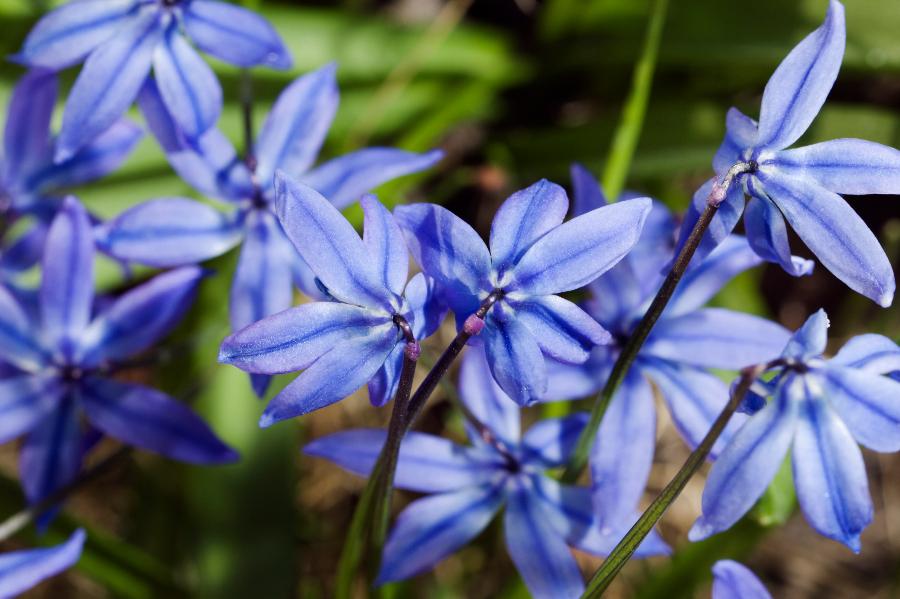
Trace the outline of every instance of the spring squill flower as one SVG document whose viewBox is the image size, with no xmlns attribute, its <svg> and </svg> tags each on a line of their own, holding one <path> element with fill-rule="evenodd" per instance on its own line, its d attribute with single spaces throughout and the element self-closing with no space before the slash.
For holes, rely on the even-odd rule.
<svg viewBox="0 0 900 599">
<path fill-rule="evenodd" d="M 56 575 L 74 565 L 80 557 L 85 539 L 85 532 L 79 528 L 65 543 L 54 547 L 22 550 L 0 554 L 0 597 L 16 597 L 35 586 L 42 581 Z"/>
<path fill-rule="evenodd" d="M 739 563 L 732 560 L 720 560 L 715 563 L 712 570 L 714 578 L 711 597 L 715 599 L 772 599 L 770 594 L 751 570 Z"/>
</svg>

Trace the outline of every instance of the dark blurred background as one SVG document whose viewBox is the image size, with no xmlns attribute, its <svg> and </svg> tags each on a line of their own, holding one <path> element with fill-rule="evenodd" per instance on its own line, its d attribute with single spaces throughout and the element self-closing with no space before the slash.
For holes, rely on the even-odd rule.
<svg viewBox="0 0 900 599">
<path fill-rule="evenodd" d="M 294 53 L 295 69 L 289 73 L 260 70 L 253 73 L 257 127 L 280 89 L 297 75 L 336 59 L 343 100 L 324 152 L 326 157 L 374 143 L 421 151 L 438 145 L 447 151 L 447 159 L 433 171 L 385 186 L 378 193 L 388 203 L 423 200 L 442 203 L 485 232 L 496 207 L 509 193 L 543 176 L 568 186 L 570 163 L 578 160 L 609 181 L 606 163 L 656 0 L 345 0 L 341 2 L 245 1 L 272 21 Z M 242 372 L 215 364 L 216 347 L 227 331 L 227 291 L 234 255 L 210 264 L 221 276 L 207 279 L 195 310 L 160 354 L 157 367 L 128 373 L 137 379 L 149 379 L 193 404 L 245 458 L 236 466 L 200 470 L 139 453 L 122 460 L 72 500 L 46 537 L 24 534 L 2 549 L 58 540 L 75 525 L 87 526 L 91 536 L 77 569 L 33 591 L 28 597 L 79 597 L 329 598 L 336 562 L 362 480 L 299 454 L 303 441 L 343 428 L 384 423 L 388 415 L 369 406 L 364 393 L 311 416 L 262 431 L 255 426 L 263 404 L 254 398 Z M 793 45 L 822 22 L 826 0 L 733 2 L 671 0 L 655 62 L 656 71 L 634 158 L 617 167 L 628 188 L 655 196 L 680 212 L 711 171 L 710 160 L 723 135 L 725 110 L 733 104 L 755 118 L 765 81 Z M 709 596 L 709 565 L 724 556 L 742 560 L 759 574 L 776 597 L 900 597 L 900 458 L 867 453 L 877 518 L 864 535 L 861 556 L 813 533 L 796 510 L 787 469 L 754 512 L 731 531 L 700 544 L 687 544 L 686 532 L 698 512 L 702 480 L 695 480 L 663 521 L 662 533 L 676 550 L 675 558 L 629 564 L 610 596 L 649 598 Z M 885 0 L 847 0 L 847 57 L 829 101 L 801 143 L 851 136 L 900 146 L 900 2 Z M 853 294 L 822 268 L 809 278 L 792 279 L 771 265 L 738 278 L 715 299 L 718 304 L 767 315 L 794 329 L 819 306 L 831 314 L 834 348 L 852 334 L 867 331 L 900 336 L 900 312 L 881 308 Z M 385 589 L 385 597 L 474 598 L 528 596 L 502 548 L 501 528 L 492 525 L 475 543 L 421 577 Z M 108 217 L 151 197 L 192 194 L 170 169 L 152 139 L 146 139 L 126 166 L 105 181 L 77 192 L 93 211 Z M 882 241 L 894 265 L 900 263 L 900 204 L 895 196 L 848 198 Z M 40 13 L 58 3 L 33 0 L 0 0 L 0 51 L 14 53 Z M 648 499 L 666 483 L 687 453 L 667 422 L 661 422 L 657 458 Z M 439 391 L 419 428 L 461 438 L 460 420 L 447 399 L 455 392 L 449 384 Z M 0 519 L 22 507 L 15 466 L 16 446 L 0 448 Z M 227 102 L 221 128 L 240 146 L 239 72 L 217 63 Z M 21 69 L 8 63 L 0 68 L 0 99 L 5 104 Z M 121 289 L 118 270 L 107 264 L 97 283 L 107 289 Z M 445 329 L 425 350 L 433 358 L 453 332 Z M 95 460 L 116 450 L 112 442 L 100 444 Z M 586 572 L 601 560 L 581 555 Z M 794 253 L 810 255 L 795 238 Z M 69 85 L 78 69 L 62 74 Z M 400 493 L 398 507 L 413 496 Z"/>
</svg>

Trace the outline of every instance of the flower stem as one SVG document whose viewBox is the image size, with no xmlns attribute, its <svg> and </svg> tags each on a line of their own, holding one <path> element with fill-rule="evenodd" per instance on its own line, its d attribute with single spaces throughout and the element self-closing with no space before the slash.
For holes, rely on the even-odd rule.
<svg viewBox="0 0 900 599">
<path fill-rule="evenodd" d="M 618 357 L 604 386 L 598 395 L 591 412 L 589 422 L 580 434 L 578 441 L 561 479 L 565 483 L 571 484 L 576 481 L 587 464 L 588 456 L 605 413 L 614 395 L 651 331 L 672 297 L 694 254 L 736 175 L 750 170 L 751 165 L 739 161 L 730 169 L 721 182 L 714 183 L 705 208 L 673 263 L 672 267 L 646 312 L 631 334 Z"/>
<path fill-rule="evenodd" d="M 752 383 L 765 371 L 774 365 L 770 363 L 746 368 L 741 371 L 741 377 L 728 402 L 699 445 L 689 456 L 681 468 L 623 538 L 619 542 L 590 580 L 582 597 L 584 599 L 600 597 L 668 508 L 679 495 L 689 480 L 705 461 L 716 441 L 743 400 Z"/>
</svg>

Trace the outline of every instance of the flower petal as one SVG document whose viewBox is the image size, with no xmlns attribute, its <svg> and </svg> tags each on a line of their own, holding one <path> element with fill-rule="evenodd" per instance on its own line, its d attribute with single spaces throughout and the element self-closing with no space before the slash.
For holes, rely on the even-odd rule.
<svg viewBox="0 0 900 599">
<path fill-rule="evenodd" d="M 337 208 L 342 209 L 356 202 L 363 194 L 372 190 L 382 184 L 397 178 L 422 171 L 431 167 L 443 158 L 443 151 L 435 150 L 420 154 L 397 149 L 376 147 L 359 150 L 333 159 L 324 163 L 304 174 L 300 178 L 304 183 L 315 189 L 332 202 Z"/>
<path fill-rule="evenodd" d="M 575 304 L 558 296 L 537 296 L 514 304 L 515 318 L 527 327 L 545 355 L 560 361 L 572 363 L 583 363 L 588 359 L 590 352 L 595 346 L 608 344 L 612 337 L 599 323 Z"/>
<path fill-rule="evenodd" d="M 891 305 L 895 289 L 895 282 L 892 267 L 877 239 L 865 223 L 841 197 L 808 180 L 793 178 L 775 169 L 769 170 L 760 170 L 760 176 L 768 193 L 797 233 L 825 267 L 852 289 L 871 299 L 883 307 Z"/>
<path fill-rule="evenodd" d="M 862 455 L 850 432 L 825 401 L 810 395 L 802 404 L 792 455 L 793 471 L 798 500 L 806 518 L 819 533 L 843 543 L 856 553 L 860 550 L 859 534 L 872 521 L 873 511 Z M 807 387 L 807 393 L 817 393 Z"/>
<path fill-rule="evenodd" d="M 408 318 L 412 327 L 416 339 L 424 339 L 435 333 L 443 321 L 448 308 L 438 295 L 435 280 L 420 272 L 413 276 L 406 285 L 404 295 L 409 306 Z"/>
<path fill-rule="evenodd" d="M 521 432 L 521 418 L 519 408 L 507 394 L 497 384 L 490 372 L 483 345 L 469 347 L 462 357 L 459 376 L 460 398 L 463 403 L 474 416 L 491 430 L 501 441 L 510 446 L 518 445 Z"/>
<path fill-rule="evenodd" d="M 823 104 L 837 76 L 844 53 L 845 39 L 844 7 L 836 0 L 831 0 L 825 20 L 821 26 L 798 44 L 779 65 L 766 85 L 761 104 L 758 137 L 755 144 L 759 147 L 781 149 L 790 146 L 805 132 Z"/>
<path fill-rule="evenodd" d="M 80 558 L 85 538 L 84 529 L 77 529 L 65 543 L 53 547 L 24 550 L 10 552 L 0 555 L 0 596 L 7 597 L 15 597 L 30 589 L 42 581 L 56 575 L 74 565 Z"/>
<path fill-rule="evenodd" d="M 265 428 L 279 421 L 308 413 L 336 402 L 350 395 L 365 384 L 379 369 L 398 341 L 398 336 L 393 322 L 371 330 L 370 334 L 345 340 L 335 344 L 331 350 L 313 363 L 271 401 L 260 418 L 260 426 Z"/>
<path fill-rule="evenodd" d="M 70 396 L 64 398 L 51 413 L 49 417 L 44 419 L 26 436 L 19 455 L 19 471 L 21 483 L 29 504 L 34 505 L 74 479 L 81 467 L 82 459 L 82 437 L 78 411 L 74 399 Z"/>
<path fill-rule="evenodd" d="M 384 286 L 399 296 L 402 293 L 407 282 L 409 262 L 409 256 L 403 234 L 392 215 L 374 196 L 369 195 L 362 198 L 361 203 L 364 213 L 364 231 L 363 242 L 369 251 L 370 259 L 376 266 Z"/>
<path fill-rule="evenodd" d="M 863 334 L 852 338 L 844 345 L 830 361 L 830 365 L 835 365 L 858 369 L 877 374 L 884 374 L 900 370 L 900 346 L 889 338 L 875 334 Z"/>
<path fill-rule="evenodd" d="M 184 27 L 193 42 L 203 51 L 231 64 L 243 67 L 265 65 L 280 69 L 287 69 L 293 64 L 290 54 L 278 34 L 269 22 L 252 11 L 228 3 L 208 0 L 193 0 L 187 6 L 183 14 Z"/>
<path fill-rule="evenodd" d="M 752 571 L 741 564 L 731 560 L 720 560 L 715 563 L 712 569 L 714 578 L 712 590 L 712 599 L 773 599 L 769 593 Z"/>
<path fill-rule="evenodd" d="M 603 386 L 615 357 L 607 346 L 599 346 L 594 349 L 586 362 L 582 364 L 568 364 L 549 358 L 545 361 L 548 375 L 548 384 L 547 391 L 542 399 L 546 401 L 555 401 L 581 399 L 596 392 Z"/>
<path fill-rule="evenodd" d="M 0 358 L 24 370 L 31 371 L 36 371 L 48 361 L 49 357 L 35 337 L 35 331 L 36 327 L 23 307 L 7 287 L 0 285 Z"/>
<path fill-rule="evenodd" d="M 400 580 L 411 577 L 430 568 L 460 548 L 484 530 L 502 504 L 504 497 L 501 486 L 486 485 L 437 495 L 413 501 L 398 517 L 385 545 L 377 584 Z"/>
<path fill-rule="evenodd" d="M 823 395 L 838 414 L 857 442 L 873 450 L 883 452 L 893 452 L 900 451 L 900 383 L 887 377 L 850 368 L 831 366 L 822 370 L 825 388 Z"/>
<path fill-rule="evenodd" d="M 484 340 L 487 359 L 494 378 L 505 393 L 521 406 L 527 406 L 539 400 L 546 390 L 546 372 L 543 355 L 537 341 L 525 324 L 513 315 L 505 314 L 499 305 L 495 305 L 488 315 L 487 325 L 481 335 Z"/>
<path fill-rule="evenodd" d="M 740 160 L 743 152 L 754 145 L 757 135 L 757 122 L 745 115 L 733 106 L 726 113 L 726 134 L 713 159 L 713 168 L 717 175 L 721 177 L 735 164 Z"/>
<path fill-rule="evenodd" d="M 746 207 L 744 222 L 748 240 L 755 253 L 760 257 L 767 261 L 778 264 L 789 274 L 793 276 L 804 276 L 812 273 L 814 266 L 814 261 L 792 256 L 789 243 L 787 226 L 781 213 L 774 205 L 760 190 L 751 197 Z"/>
<path fill-rule="evenodd" d="M 573 163 L 570 169 L 573 191 L 573 216 L 580 216 L 593 210 L 607 205 L 608 203 L 603 190 L 596 178 L 582 165 L 577 163 Z"/>
<path fill-rule="evenodd" d="M 195 464 L 217 464 L 235 462 L 238 458 L 237 453 L 222 442 L 202 419 L 185 405 L 157 390 L 107 379 L 92 378 L 86 381 L 82 404 L 88 419 L 99 430 L 125 443 L 160 454 L 175 460 Z"/>
<path fill-rule="evenodd" d="M 697 264 L 710 254 L 712 250 L 726 239 L 733 231 L 743 213 L 745 202 L 745 193 L 743 177 L 737 177 L 729 188 L 725 198 L 719 206 L 699 244 L 692 259 L 692 263 Z M 676 254 L 681 251 L 686 242 L 707 206 L 709 195 L 716 180 L 715 176 L 705 182 L 694 194 L 692 201 L 683 217 L 676 249 Z"/>
<path fill-rule="evenodd" d="M 900 151 L 891 147 L 868 141 L 850 138 L 832 140 L 799 148 L 779 152 L 772 158 L 777 167 L 790 176 L 801 178 L 811 178 L 822 187 L 836 193 L 857 195 L 880 194 L 896 194 L 900 188 Z"/>
<path fill-rule="evenodd" d="M 298 78 L 281 93 L 266 119 L 256 147 L 258 163 L 256 174 L 265 187 L 270 185 L 277 170 L 282 170 L 294 177 L 302 176 L 315 161 L 336 112 L 339 98 L 335 76 L 336 64 L 330 63 L 324 67 Z"/>
<path fill-rule="evenodd" d="M 543 179 L 525 189 L 515 192 L 501 205 L 492 222 L 490 238 L 490 249 L 494 270 L 502 275 L 507 269 L 516 264 L 521 257 L 540 237 L 562 224 L 568 210 L 568 199 L 563 188 L 545 179 Z"/>
<path fill-rule="evenodd" d="M 45 161 L 49 153 L 50 141 L 49 130 L 58 91 L 57 77 L 54 72 L 41 69 L 28 71 L 14 87 L 9 103 L 4 134 L 4 163 L 6 184 L 19 180 L 34 167 Z"/>
<path fill-rule="evenodd" d="M 41 421 L 45 419 L 58 404 L 63 392 L 62 386 L 56 378 L 36 375 L 22 374 L 0 380 L 0 443 L 6 443 L 35 428 Z"/>
<path fill-rule="evenodd" d="M 154 50 L 162 38 L 159 10 L 154 9 L 141 12 L 113 37 L 98 47 L 88 58 L 69 95 L 57 144 L 55 160 L 61 162 L 71 157 L 84 145 L 106 130 L 123 115 L 137 95 L 150 69 Z"/>
<path fill-rule="evenodd" d="M 376 407 L 382 407 L 393 399 L 397 391 L 401 375 L 405 352 L 405 344 L 398 343 L 390 353 L 381 367 L 367 384 L 370 403 Z"/>
<path fill-rule="evenodd" d="M 536 422 L 523 436 L 521 447 L 525 453 L 525 460 L 538 462 L 545 467 L 552 467 L 563 465 L 569 458 L 577 443 L 579 437 L 588 420 L 588 413 L 578 412 L 562 418 L 547 419 Z"/>
<path fill-rule="evenodd" d="M 782 354 L 786 358 L 791 358 L 799 360 L 804 360 L 822 355 L 825 351 L 827 343 L 827 331 L 830 325 L 828 317 L 823 309 L 819 309 L 807 319 L 803 325 L 791 336 Z"/>
</svg>

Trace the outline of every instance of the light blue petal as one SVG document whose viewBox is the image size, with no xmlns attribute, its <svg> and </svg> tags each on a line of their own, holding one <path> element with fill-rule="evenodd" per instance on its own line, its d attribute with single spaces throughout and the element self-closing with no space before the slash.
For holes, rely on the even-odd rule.
<svg viewBox="0 0 900 599">
<path fill-rule="evenodd" d="M 361 203 L 364 213 L 364 230 L 363 241 L 369 252 L 370 260 L 375 264 L 383 285 L 398 295 L 402 294 L 407 281 L 409 262 L 409 256 L 403 234 L 390 211 L 386 208 L 373 196 L 369 195 L 362 198 Z"/>
<path fill-rule="evenodd" d="M 46 161 L 50 152 L 50 136 L 49 129 L 58 92 L 58 83 L 55 73 L 42 69 L 35 69 L 26 73 L 15 86 L 8 106 L 4 137 L 4 149 L 3 164 L 5 171 L 4 178 L 7 185 L 13 182 L 18 182 L 36 166 Z"/>
<path fill-rule="evenodd" d="M 0 380 L 0 443 L 8 442 L 35 428 L 58 404 L 63 392 L 62 386 L 55 377 L 51 377 L 22 374 Z"/>
<path fill-rule="evenodd" d="M 522 256 L 540 237 L 562 224 L 568 210 L 568 199 L 563 188 L 543 178 L 527 188 L 513 193 L 498 209 L 492 223 L 490 237 L 490 249 L 493 267 L 502 276 L 507 269 L 516 264 Z"/>
<path fill-rule="evenodd" d="M 195 464 L 217 464 L 233 462 L 238 458 L 237 453 L 222 442 L 202 419 L 185 405 L 157 390 L 137 385 L 122 383 L 108 379 L 93 378 L 85 382 L 82 404 L 89 421 L 101 431 L 125 443 L 160 454 L 175 460 Z"/>
<path fill-rule="evenodd" d="M 485 328 L 481 335 L 484 340 L 487 359 L 494 378 L 505 393 L 521 406 L 527 406 L 541 399 L 546 390 L 546 371 L 543 354 L 535 337 L 520 319 L 503 311 L 501 305 L 495 305 L 488 315 Z"/>
<path fill-rule="evenodd" d="M 55 160 L 61 162 L 71 157 L 84 145 L 106 130 L 123 115 L 136 97 L 150 70 L 154 51 L 162 38 L 162 31 L 159 12 L 154 9 L 144 11 L 126 25 L 112 38 L 100 45 L 88 58 L 69 95 L 57 144 Z"/>
<path fill-rule="evenodd" d="M 443 158 L 443 151 L 435 150 L 420 154 L 397 149 L 376 147 L 359 150 L 333 159 L 324 163 L 301 176 L 301 180 L 321 193 L 337 207 L 342 209 L 354 203 L 364 194 L 391 180 L 430 168 Z"/>
<path fill-rule="evenodd" d="M 548 295 L 577 289 L 594 280 L 622 259 L 638 240 L 645 220 L 652 207 L 651 199 L 639 198 L 609 205 L 573 219 L 557 227 L 542 237 L 529 248 L 512 270 L 513 280 L 506 288 L 511 291 L 516 291 L 533 295 Z"/>
<path fill-rule="evenodd" d="M 51 412 L 50 417 L 44 419 L 26 436 L 19 455 L 19 473 L 22 486 L 29 504 L 33 505 L 73 480 L 81 468 L 82 458 L 82 437 L 78 411 L 74 399 L 66 396 L 58 405 L 57 409 Z"/>
<path fill-rule="evenodd" d="M 744 177 L 737 177 L 731 185 L 725 198 L 718 208 L 700 242 L 692 259 L 692 263 L 696 264 L 703 260 L 718 245 L 730 235 L 739 221 L 744 209 L 745 201 L 745 194 Z M 709 195 L 716 180 L 715 176 L 705 182 L 694 194 L 692 201 L 684 215 L 675 254 L 680 252 L 707 206 Z"/>
<path fill-rule="evenodd" d="M 504 496 L 500 486 L 486 485 L 437 495 L 414 501 L 399 515 L 385 545 L 377 584 L 406 579 L 430 568 L 460 548 L 484 530 L 502 504 Z"/>
<path fill-rule="evenodd" d="M 554 401 L 580 399 L 584 398 L 598 391 L 605 382 L 615 356 L 611 347 L 599 346 L 594 349 L 586 362 L 582 364 L 568 364 L 548 358 L 545 363 L 547 371 L 548 381 L 547 391 L 543 397 L 544 401 Z"/>
<path fill-rule="evenodd" d="M 524 461 L 536 462 L 545 467 L 552 467 L 563 465 L 569 458 L 588 419 L 588 413 L 578 412 L 562 418 L 540 420 L 532 426 L 523 436 L 521 446 L 524 452 Z"/>
<path fill-rule="evenodd" d="M 880 375 L 848 368 L 830 366 L 822 370 L 825 385 L 821 395 L 835 410 L 858 443 L 873 450 L 883 452 L 892 452 L 900 451 L 900 383 L 889 378 Z"/>
<path fill-rule="evenodd" d="M 780 210 L 759 190 L 750 198 L 746 208 L 744 222 L 748 240 L 754 252 L 760 257 L 767 261 L 778 264 L 789 274 L 793 276 L 804 276 L 812 273 L 814 266 L 814 261 L 800 258 L 791 254 L 788 236 L 788 229 Z M 752 188 L 756 186 L 751 183 Z"/>
<path fill-rule="evenodd" d="M 435 280 L 421 272 L 414 275 L 407 284 L 404 292 L 404 296 L 409 306 L 408 320 L 410 320 L 415 337 L 419 340 L 425 339 L 435 333 L 443 321 L 447 311 L 447 307 L 438 294 Z"/>
<path fill-rule="evenodd" d="M 825 267 L 852 289 L 871 299 L 883 307 L 890 306 L 895 290 L 895 281 L 892 267 L 878 240 L 865 223 L 840 196 L 819 186 L 811 181 L 788 176 L 776 169 L 768 170 L 764 167 L 759 173 L 767 192 L 799 236 Z"/>
<path fill-rule="evenodd" d="M 293 64 L 290 54 L 279 35 L 268 21 L 251 11 L 229 3 L 206 0 L 193 0 L 187 6 L 183 14 L 183 20 L 185 28 L 192 41 L 203 51 L 231 64 L 243 67 L 265 65 L 280 69 L 287 69 Z"/>
<path fill-rule="evenodd" d="M 742 158 L 742 154 L 745 150 L 754 146 L 757 136 L 757 122 L 745 115 L 733 106 L 726 114 L 726 134 L 713 159 L 713 169 L 719 177 L 724 176 L 727 171 Z"/>
<path fill-rule="evenodd" d="M 521 419 L 519 407 L 498 385 L 491 374 L 485 355 L 483 344 L 469 347 L 462 357 L 459 376 L 460 399 L 470 412 L 506 445 L 512 447 L 518 445 L 521 431 Z"/>
<path fill-rule="evenodd" d="M 604 206 L 608 203 L 602 188 L 594 176 L 582 165 L 577 163 L 573 163 L 570 169 L 573 191 L 573 216 L 580 216 L 593 210 Z"/>
<path fill-rule="evenodd" d="M 772 161 L 789 176 L 812 179 L 821 186 L 835 193 L 859 195 L 878 194 L 896 194 L 900 188 L 900 151 L 888 146 L 864 140 L 852 139 L 837 139 L 777 153 Z"/>
<path fill-rule="evenodd" d="M 7 287 L 0 285 L 0 358 L 24 370 L 35 371 L 48 362 L 50 357 L 40 344 L 35 335 L 36 324 L 32 321 L 28 314 L 13 294 Z"/>
<path fill-rule="evenodd" d="M 405 344 L 398 343 L 388 356 L 383 364 L 368 383 L 367 387 L 370 403 L 376 407 L 382 407 L 394 398 L 398 388 L 405 356 Z"/>
<path fill-rule="evenodd" d="M 782 353 L 783 357 L 801 360 L 820 356 L 824 353 L 827 343 L 827 331 L 830 325 L 828 317 L 823 309 L 819 309 L 807 319 L 803 325 L 792 335 Z"/>
<path fill-rule="evenodd" d="M 15 597 L 30 589 L 42 581 L 56 575 L 74 565 L 80 558 L 86 535 L 82 529 L 77 529 L 65 543 L 53 547 L 10 552 L 0 555 L 0 596 L 7 597 Z"/>
<path fill-rule="evenodd" d="M 714 578 L 712 590 L 712 599 L 773 599 L 769 593 L 752 571 L 741 564 L 731 560 L 720 560 L 715 563 L 712 569 Z"/>
<path fill-rule="evenodd" d="M 596 346 L 610 343 L 612 336 L 595 320 L 574 303 L 557 296 L 538 296 L 514 304 L 515 318 L 522 322 L 529 330 L 543 352 L 556 360 L 572 363 L 584 363 L 588 358 L 591 350 Z"/>
<path fill-rule="evenodd" d="M 856 553 L 860 550 L 859 534 L 872 521 L 873 509 L 862 455 L 850 432 L 825 401 L 815 396 L 818 390 L 807 387 L 808 398 L 802 405 L 792 452 L 793 474 L 800 506 L 809 523 L 821 534 L 843 543 Z"/>
<path fill-rule="evenodd" d="M 852 338 L 844 345 L 830 361 L 830 364 L 858 369 L 877 374 L 884 374 L 895 371 L 900 371 L 900 346 L 889 338 L 876 334 L 863 334 Z"/>
<path fill-rule="evenodd" d="M 169 267 L 200 262 L 223 254 L 240 242 L 243 235 L 242 229 L 233 216 L 196 201 L 183 198 L 160 198 L 136 205 L 96 229 L 96 240 L 98 247 L 107 253 L 121 259 L 159 267 Z"/>
</svg>

